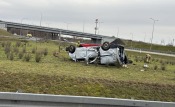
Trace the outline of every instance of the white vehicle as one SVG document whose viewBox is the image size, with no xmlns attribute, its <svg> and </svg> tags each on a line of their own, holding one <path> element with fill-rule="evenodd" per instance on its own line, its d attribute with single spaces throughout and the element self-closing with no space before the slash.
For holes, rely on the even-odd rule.
<svg viewBox="0 0 175 107">
<path fill-rule="evenodd" d="M 76 61 L 80 60 L 84 60 L 88 63 L 86 64 L 93 63 L 96 61 L 101 64 L 115 64 L 120 63 L 118 64 L 122 65 L 127 63 L 127 58 L 125 53 L 124 48 L 123 46 L 114 44 L 110 44 L 109 42 L 104 42 L 103 45 L 99 46 L 100 45 L 90 44 L 80 44 L 80 46 L 78 47 L 74 47 L 76 46 L 71 45 L 65 49 L 68 51 L 69 51 L 69 55 L 72 60 Z"/>
</svg>

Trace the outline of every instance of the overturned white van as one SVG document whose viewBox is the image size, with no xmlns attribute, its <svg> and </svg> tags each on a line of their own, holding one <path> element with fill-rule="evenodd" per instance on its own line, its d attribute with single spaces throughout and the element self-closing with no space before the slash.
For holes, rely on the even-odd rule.
<svg viewBox="0 0 175 107">
<path fill-rule="evenodd" d="M 71 45 L 65 49 L 69 52 L 69 54 L 70 58 L 75 61 L 83 60 L 86 61 L 87 64 L 96 62 L 100 64 L 118 64 L 120 65 L 127 64 L 127 58 L 124 48 L 124 46 L 107 42 L 105 42 L 101 45 L 91 44 L 80 44 L 80 46 L 78 47 L 74 47 L 76 46 Z"/>
</svg>

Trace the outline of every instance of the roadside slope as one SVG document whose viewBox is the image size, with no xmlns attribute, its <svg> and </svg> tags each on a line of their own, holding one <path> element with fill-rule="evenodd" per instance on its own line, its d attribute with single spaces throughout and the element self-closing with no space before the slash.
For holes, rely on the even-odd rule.
<svg viewBox="0 0 175 107">
<path fill-rule="evenodd" d="M 0 36 L 12 36 L 12 34 L 6 31 L 7 30 L 0 29 Z"/>
</svg>

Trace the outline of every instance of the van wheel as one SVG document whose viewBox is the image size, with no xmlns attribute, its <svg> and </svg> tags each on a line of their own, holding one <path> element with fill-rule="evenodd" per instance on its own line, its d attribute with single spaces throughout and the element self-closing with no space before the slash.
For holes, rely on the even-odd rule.
<svg viewBox="0 0 175 107">
<path fill-rule="evenodd" d="M 76 48 L 74 47 L 76 46 L 70 45 L 69 47 L 69 51 L 70 53 L 74 53 Z"/>
<path fill-rule="evenodd" d="M 109 50 L 110 46 L 109 42 L 104 42 L 102 46 L 100 47 L 105 51 Z"/>
</svg>

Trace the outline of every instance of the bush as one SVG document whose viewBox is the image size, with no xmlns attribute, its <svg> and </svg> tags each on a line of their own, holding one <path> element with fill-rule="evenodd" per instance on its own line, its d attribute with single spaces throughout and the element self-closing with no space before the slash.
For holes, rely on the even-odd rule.
<svg viewBox="0 0 175 107">
<path fill-rule="evenodd" d="M 19 53 L 19 49 L 16 47 L 14 47 L 13 49 L 13 53 L 14 51 L 16 55 L 17 54 Z"/>
<path fill-rule="evenodd" d="M 160 60 L 158 59 L 154 60 L 157 62 Z"/>
<path fill-rule="evenodd" d="M 9 46 L 5 46 L 5 49 L 4 47 L 5 54 L 6 54 L 10 53 L 11 49 Z"/>
<path fill-rule="evenodd" d="M 152 58 L 152 62 L 156 61 L 154 60 L 156 59 Z"/>
<path fill-rule="evenodd" d="M 10 53 L 8 53 L 6 54 L 7 58 L 8 59 L 9 59 Z"/>
<path fill-rule="evenodd" d="M 6 42 L 6 47 L 11 47 L 11 42 Z"/>
<path fill-rule="evenodd" d="M 23 47 L 22 52 L 25 53 L 26 51 L 26 47 Z"/>
<path fill-rule="evenodd" d="M 28 43 L 28 41 L 24 39 L 22 39 L 19 41 L 26 43 L 24 44 Z"/>
<path fill-rule="evenodd" d="M 16 47 L 20 47 L 21 46 L 21 42 L 19 41 L 16 42 Z"/>
<path fill-rule="evenodd" d="M 18 55 L 19 59 L 22 59 L 24 55 L 23 51 L 22 53 L 21 51 Z"/>
<path fill-rule="evenodd" d="M 33 48 L 32 51 L 33 55 L 36 51 L 36 48 Z"/>
<path fill-rule="evenodd" d="M 139 57 L 137 55 L 135 58 L 136 63 L 137 62 L 139 61 Z"/>
<path fill-rule="evenodd" d="M 5 42 L 3 42 L 1 43 L 2 47 L 5 47 Z"/>
<path fill-rule="evenodd" d="M 154 70 L 157 70 L 158 68 L 158 66 L 156 64 L 154 67 Z"/>
<path fill-rule="evenodd" d="M 163 63 L 162 59 L 161 61 L 160 59 L 160 63 Z"/>
<path fill-rule="evenodd" d="M 43 52 L 43 53 L 45 57 L 48 53 L 48 49 L 46 47 Z"/>
<path fill-rule="evenodd" d="M 140 62 L 144 61 L 142 62 L 144 62 L 145 58 L 143 57 L 141 57 Z"/>
<path fill-rule="evenodd" d="M 26 53 L 24 59 L 25 57 L 25 61 L 29 62 L 31 58 L 31 55 L 28 53 Z"/>
<path fill-rule="evenodd" d="M 161 70 L 165 71 L 166 70 L 166 66 L 163 62 L 161 65 Z"/>
<path fill-rule="evenodd" d="M 14 56 L 12 52 L 11 51 L 9 58 L 11 59 L 9 60 L 14 60 Z"/>
<path fill-rule="evenodd" d="M 35 56 L 35 60 L 36 62 L 40 62 L 42 54 L 41 56 L 41 53 L 37 52 Z"/>
</svg>

